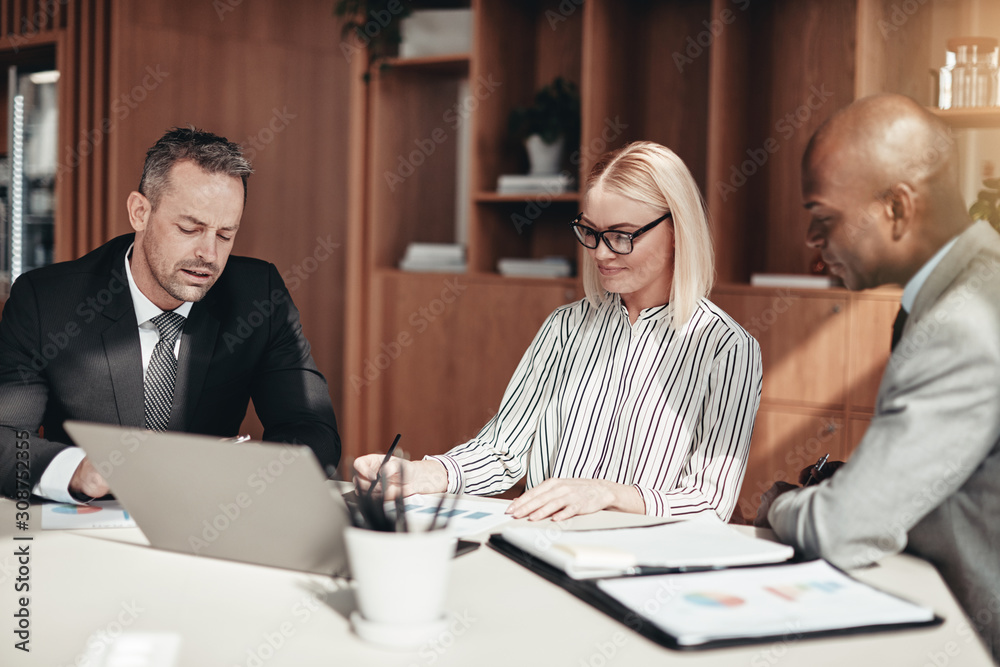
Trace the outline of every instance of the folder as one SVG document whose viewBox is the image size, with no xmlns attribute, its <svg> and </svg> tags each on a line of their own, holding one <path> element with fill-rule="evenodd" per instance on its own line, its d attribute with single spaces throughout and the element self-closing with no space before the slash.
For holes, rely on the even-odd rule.
<svg viewBox="0 0 1000 667">
<path fill-rule="evenodd" d="M 543 561 L 507 541 L 501 534 L 493 534 L 488 541 L 490 547 L 567 591 L 648 639 L 667 648 L 686 651 L 772 642 L 778 640 L 817 638 L 938 626 L 944 621 L 931 610 L 886 593 L 858 581 L 824 561 L 817 561 L 731 568 L 720 571 L 595 579 L 574 579 L 559 568 Z M 749 582 L 756 581 L 760 589 L 775 587 L 774 604 L 780 603 L 783 594 L 790 606 L 810 595 L 831 595 L 841 589 L 823 591 L 823 587 L 845 586 L 845 592 L 857 593 L 858 597 L 839 601 L 842 606 L 847 605 L 847 612 L 832 616 L 826 624 L 820 622 L 826 614 L 812 612 L 797 624 L 775 614 L 778 625 L 759 624 L 745 633 L 742 626 L 733 622 L 735 609 L 752 618 L 749 596 L 731 582 L 722 588 L 716 583 L 692 578 L 739 574 Z M 678 627 L 669 621 L 688 616 L 691 608 L 716 614 L 701 614 L 709 620 L 698 626 Z M 888 610 L 879 616 L 867 613 L 872 600 L 876 600 Z M 861 600 L 856 617 L 850 614 L 852 600 Z M 661 598 L 649 591 L 665 590 L 671 593 Z M 794 571 L 801 566 L 809 566 L 810 570 Z M 814 581 L 819 588 L 812 591 Z"/>
</svg>

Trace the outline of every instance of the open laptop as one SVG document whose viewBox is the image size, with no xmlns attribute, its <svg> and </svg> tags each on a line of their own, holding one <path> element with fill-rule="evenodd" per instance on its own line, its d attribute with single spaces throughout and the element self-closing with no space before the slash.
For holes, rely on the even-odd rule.
<svg viewBox="0 0 1000 667">
<path fill-rule="evenodd" d="M 82 448 L 154 548 L 330 575 L 348 575 L 343 533 L 350 520 L 342 497 L 328 486 L 322 467 L 308 446 L 223 441 L 211 436 L 153 432 L 142 429 L 67 420 L 64 427 L 76 444 Z"/>
</svg>

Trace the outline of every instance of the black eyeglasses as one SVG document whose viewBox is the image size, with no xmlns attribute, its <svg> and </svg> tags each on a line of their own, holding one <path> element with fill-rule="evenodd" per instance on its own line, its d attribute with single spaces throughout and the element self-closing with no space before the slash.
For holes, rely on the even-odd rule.
<svg viewBox="0 0 1000 667">
<path fill-rule="evenodd" d="M 588 249 L 594 249 L 598 247 L 598 243 L 602 240 L 611 251 L 617 254 L 628 254 L 632 252 L 634 239 L 655 227 L 664 220 L 673 216 L 669 211 L 662 216 L 633 232 L 625 232 L 610 230 L 599 232 L 581 223 L 583 212 L 579 213 L 570 223 L 579 242 Z"/>
</svg>

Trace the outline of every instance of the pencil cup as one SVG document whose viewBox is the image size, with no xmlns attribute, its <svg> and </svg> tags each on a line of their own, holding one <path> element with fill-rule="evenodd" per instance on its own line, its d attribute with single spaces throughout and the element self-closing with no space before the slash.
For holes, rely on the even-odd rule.
<svg viewBox="0 0 1000 667">
<path fill-rule="evenodd" d="M 449 573 L 456 546 L 456 538 L 442 530 L 430 532 L 384 532 L 348 526 L 344 531 L 358 608 L 350 617 L 355 630 L 361 638 L 374 643 L 403 648 L 418 646 L 443 632 L 447 625 L 444 609 Z"/>
</svg>

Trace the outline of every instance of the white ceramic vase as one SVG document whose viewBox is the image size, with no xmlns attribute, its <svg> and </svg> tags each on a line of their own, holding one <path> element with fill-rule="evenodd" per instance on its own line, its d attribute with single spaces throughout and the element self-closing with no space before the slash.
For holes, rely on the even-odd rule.
<svg viewBox="0 0 1000 667">
<path fill-rule="evenodd" d="M 562 155 L 565 144 L 565 137 L 560 136 L 554 143 L 550 144 L 544 142 L 540 135 L 534 134 L 525 139 L 525 147 L 528 154 L 530 165 L 529 175 L 551 175 L 559 173 Z"/>
</svg>

